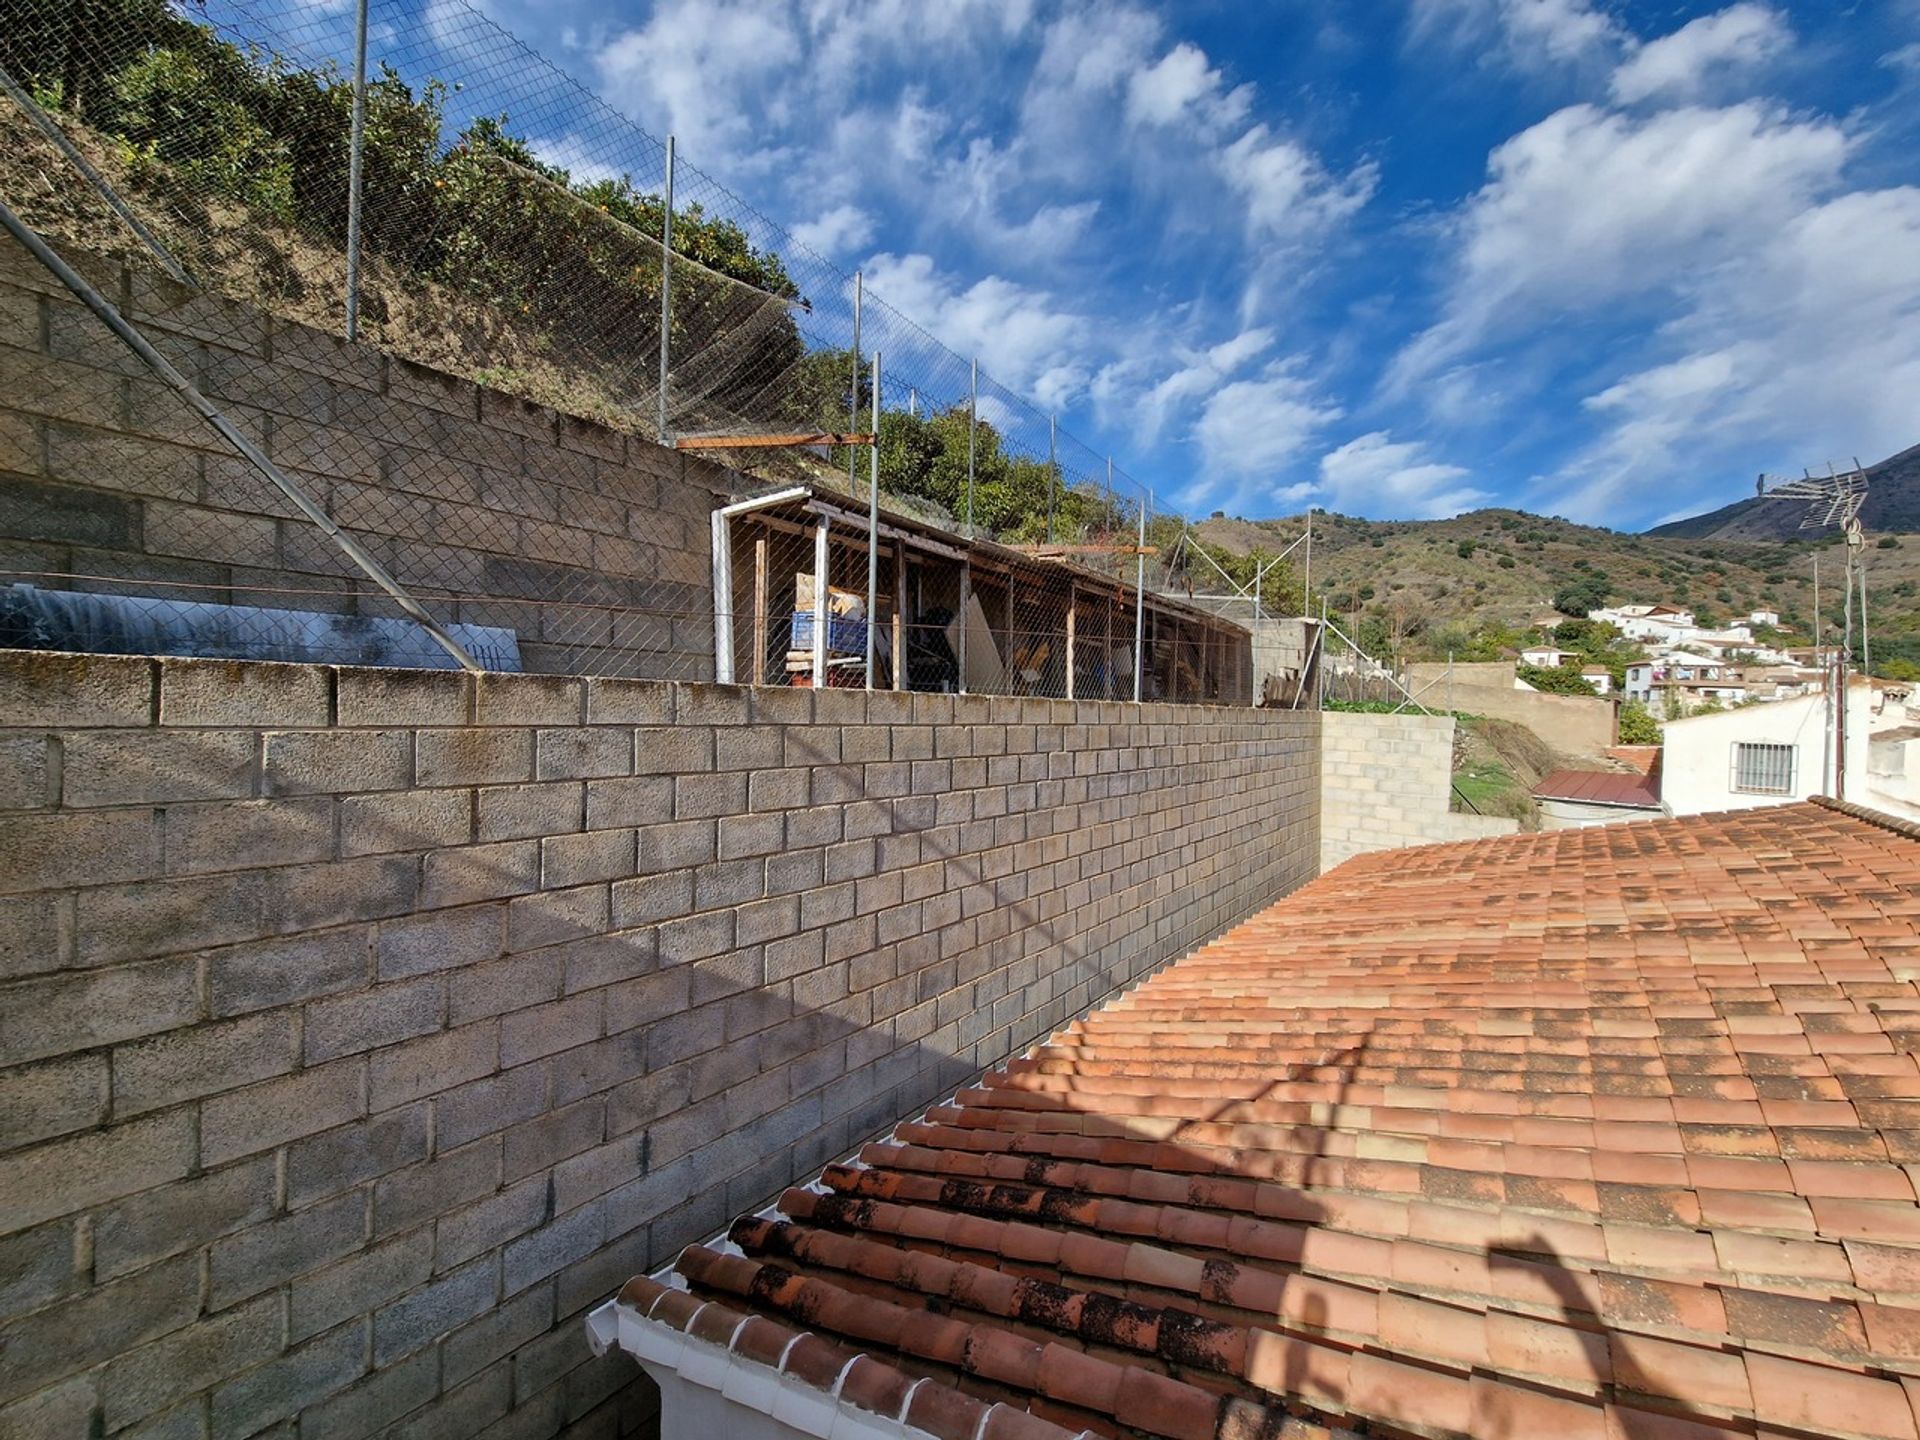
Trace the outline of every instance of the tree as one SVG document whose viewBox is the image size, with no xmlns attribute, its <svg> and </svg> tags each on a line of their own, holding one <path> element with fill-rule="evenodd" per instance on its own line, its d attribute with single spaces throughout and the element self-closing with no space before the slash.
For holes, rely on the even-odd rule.
<svg viewBox="0 0 1920 1440">
<path fill-rule="evenodd" d="M 1597 696 L 1599 691 L 1572 666 L 1550 667 L 1520 665 L 1516 667 L 1518 677 L 1537 690 L 1547 693 L 1580 696 Z"/>
<path fill-rule="evenodd" d="M 1619 739 L 1621 744 L 1636 745 L 1658 745 L 1664 741 L 1660 724 L 1640 701 L 1630 700 L 1622 705 L 1619 716 Z"/>
<path fill-rule="evenodd" d="M 1561 613 L 1572 617 L 1585 618 L 1590 611 L 1602 607 L 1612 592 L 1607 577 L 1600 571 L 1590 571 L 1577 578 L 1569 581 L 1557 590 L 1552 599 L 1553 607 Z"/>
</svg>

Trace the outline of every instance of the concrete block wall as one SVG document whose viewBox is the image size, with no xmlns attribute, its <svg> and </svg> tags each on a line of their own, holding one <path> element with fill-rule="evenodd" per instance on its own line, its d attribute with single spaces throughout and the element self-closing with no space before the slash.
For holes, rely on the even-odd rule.
<svg viewBox="0 0 1920 1440">
<path fill-rule="evenodd" d="M 1455 721 L 1449 716 L 1328 711 L 1321 715 L 1320 799 L 1322 872 L 1360 853 L 1517 832 L 1517 819 L 1453 812 L 1449 810 Z"/>
<path fill-rule="evenodd" d="M 1524 726 L 1557 751 L 1574 756 L 1597 757 L 1618 739 L 1618 697 L 1568 696 L 1515 687 L 1516 665 L 1513 661 L 1464 663 L 1426 662 L 1406 666 L 1405 683 L 1426 705 L 1504 720 Z"/>
<path fill-rule="evenodd" d="M 14 652 L 0 659 L 0 1436 L 195 1440 L 610 1436 L 646 1426 L 650 1400 L 627 1360 L 590 1361 L 578 1316 L 617 1287 L 963 1081 L 1313 876 L 1319 843 L 1318 716 L 1290 712 L 806 691 Z"/>
<path fill-rule="evenodd" d="M 217 297 L 179 287 L 155 271 L 123 266 L 63 247 L 63 254 L 284 470 L 442 618 L 514 629 L 526 671 L 712 678 L 711 508 L 751 482 L 719 466 Z M 50 588 L 348 614 L 395 615 L 393 607 L 283 495 L 250 469 L 11 238 L 0 234 L 0 566 L 44 578 Z"/>
</svg>

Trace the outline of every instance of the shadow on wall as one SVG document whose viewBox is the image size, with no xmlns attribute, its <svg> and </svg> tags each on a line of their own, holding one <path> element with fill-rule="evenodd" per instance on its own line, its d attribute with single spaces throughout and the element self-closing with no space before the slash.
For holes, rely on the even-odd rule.
<svg viewBox="0 0 1920 1440">
<path fill-rule="evenodd" d="M 627 1360 L 590 1361 L 578 1315 L 616 1289 L 1131 981 L 1307 876 L 1276 847 L 1273 809 L 1246 800 L 1260 748 L 1231 741 L 1217 711 L 1190 756 L 1170 715 L 1099 706 L 1096 726 L 1035 722 L 1000 755 L 971 755 L 970 730 L 908 708 L 860 723 L 821 724 L 808 693 L 289 667 L 0 655 L 6 868 L 0 879 L 0 1256 L 4 1256 L 0 1421 L 51 1434 L 120 1429 L 187 1406 L 235 1440 L 297 1415 L 303 1429 L 478 1434 L 509 1415 L 516 1436 L 644 1429 L 655 1401 Z M 1133 714 L 1147 743 L 1098 750 L 1094 733 Z M 1269 729 L 1271 758 L 1314 742 Z"/>
</svg>

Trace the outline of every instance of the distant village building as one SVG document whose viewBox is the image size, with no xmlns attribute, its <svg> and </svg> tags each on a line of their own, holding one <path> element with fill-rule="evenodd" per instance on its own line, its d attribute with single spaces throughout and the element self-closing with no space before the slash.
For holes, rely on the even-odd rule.
<svg viewBox="0 0 1920 1440">
<path fill-rule="evenodd" d="M 1589 664 L 1581 668 L 1582 678 L 1592 685 L 1598 694 L 1605 695 L 1612 692 L 1613 686 L 1611 673 L 1605 665 Z"/>
<path fill-rule="evenodd" d="M 1522 664 L 1542 668 L 1558 668 L 1578 659 L 1578 653 L 1547 645 L 1535 645 L 1522 650 L 1518 658 Z"/>
</svg>

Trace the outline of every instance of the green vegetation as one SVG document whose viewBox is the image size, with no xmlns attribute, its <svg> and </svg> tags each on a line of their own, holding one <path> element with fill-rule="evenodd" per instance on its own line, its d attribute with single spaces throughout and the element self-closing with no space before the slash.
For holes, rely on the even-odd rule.
<svg viewBox="0 0 1920 1440">
<path fill-rule="evenodd" d="M 1599 694 L 1597 688 L 1581 674 L 1579 666 L 1546 667 L 1522 664 L 1516 667 L 1517 676 L 1538 691 L 1555 694 L 1593 697 Z"/>
<path fill-rule="evenodd" d="M 1640 701 L 1630 700 L 1622 705 L 1619 716 L 1619 742 L 1626 745 L 1656 745 L 1664 742 L 1660 724 Z"/>
</svg>

